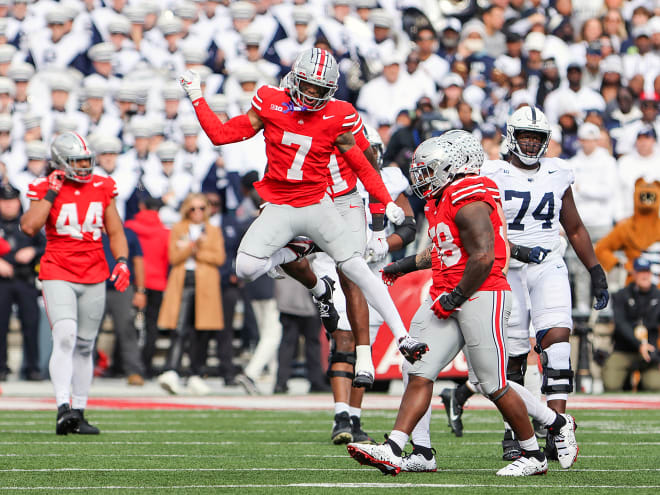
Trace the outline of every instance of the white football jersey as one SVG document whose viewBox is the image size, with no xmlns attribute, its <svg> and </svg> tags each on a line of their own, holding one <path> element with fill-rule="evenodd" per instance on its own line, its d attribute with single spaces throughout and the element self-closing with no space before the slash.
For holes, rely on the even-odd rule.
<svg viewBox="0 0 660 495">
<path fill-rule="evenodd" d="M 494 181 L 500 190 L 505 218 L 507 222 L 508 238 L 513 243 L 528 247 L 540 246 L 547 249 L 556 250 L 560 242 L 560 213 L 564 194 L 574 181 L 574 172 L 568 163 L 558 158 L 542 158 L 540 168 L 534 172 L 522 170 L 505 161 L 497 160 L 484 162 L 481 173 Z M 511 259 L 511 267 L 521 266 L 521 262 Z"/>
</svg>

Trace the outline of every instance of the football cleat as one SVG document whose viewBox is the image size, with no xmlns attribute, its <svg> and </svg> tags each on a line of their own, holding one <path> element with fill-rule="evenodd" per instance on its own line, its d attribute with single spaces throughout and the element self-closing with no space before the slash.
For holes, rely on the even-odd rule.
<svg viewBox="0 0 660 495">
<path fill-rule="evenodd" d="M 398 346 L 399 350 L 409 363 L 413 363 L 421 359 L 422 355 L 428 351 L 429 349 L 427 344 L 420 342 L 413 338 L 408 335 L 406 335 L 399 340 Z"/>
<path fill-rule="evenodd" d="M 517 477 L 539 475 L 546 474 L 548 469 L 547 459 L 544 457 L 542 461 L 534 457 L 528 457 L 522 456 L 510 464 L 497 471 L 496 475 L 501 476 L 513 476 Z"/>
<path fill-rule="evenodd" d="M 356 370 L 354 380 L 353 378 L 352 386 L 356 388 L 372 388 L 374 381 L 374 375 L 370 371 L 364 370 Z"/>
<path fill-rule="evenodd" d="M 573 417 L 568 414 L 560 414 L 566 420 L 566 424 L 560 428 L 558 434 L 553 435 L 558 459 L 560 466 L 564 469 L 568 469 L 574 464 L 577 459 L 579 448 L 576 440 L 575 433 L 577 426 Z"/>
<path fill-rule="evenodd" d="M 521 457 L 522 451 L 520 446 L 518 440 L 514 438 L 512 430 L 505 430 L 504 437 L 502 441 L 502 445 L 503 451 L 502 459 L 506 461 L 512 461 L 517 459 Z"/>
<path fill-rule="evenodd" d="M 347 444 L 353 441 L 351 420 L 348 412 L 342 412 L 335 415 L 334 420 L 334 424 L 331 435 L 331 439 L 334 444 Z"/>
<path fill-rule="evenodd" d="M 100 430 L 95 426 L 91 425 L 84 417 L 84 409 L 73 409 L 72 411 L 76 416 L 76 424 L 71 432 L 75 434 L 99 434 Z"/>
<path fill-rule="evenodd" d="M 402 457 L 394 454 L 389 443 L 385 442 L 384 444 L 370 445 L 352 443 L 348 444 L 347 449 L 351 457 L 361 464 L 375 467 L 379 469 L 383 474 L 395 476 L 401 471 L 401 467 Z"/>
<path fill-rule="evenodd" d="M 410 472 L 437 472 L 437 465 L 435 457 L 435 449 L 431 448 L 432 455 L 431 459 L 427 459 L 415 446 L 411 454 L 402 456 L 401 471 Z"/>
<path fill-rule="evenodd" d="M 313 240 L 305 237 L 296 237 L 284 247 L 288 248 L 293 251 L 296 256 L 296 260 L 299 260 L 314 252 L 318 251 L 318 250 Z"/>
<path fill-rule="evenodd" d="M 67 435 L 68 433 L 72 433 L 78 422 L 78 417 L 76 413 L 70 409 L 69 404 L 63 404 L 58 407 L 56 426 L 56 435 Z"/>
<path fill-rule="evenodd" d="M 169 370 L 158 376 L 157 381 L 160 386 L 166 391 L 171 394 L 174 395 L 181 393 L 181 387 L 178 373 L 173 370 Z"/>
<path fill-rule="evenodd" d="M 448 425 L 457 438 L 463 436 L 463 426 L 462 422 L 463 406 L 459 405 L 456 399 L 456 389 L 452 388 L 446 388 L 441 391 L 440 395 L 448 418 Z"/>
<path fill-rule="evenodd" d="M 256 384 L 253 379 L 243 373 L 241 373 L 235 376 L 235 381 L 243 387 L 248 395 L 254 395 L 252 396 L 260 395 L 260 392 Z"/>
<path fill-rule="evenodd" d="M 533 418 L 532 423 L 536 437 L 540 439 L 546 438 L 547 434 L 547 428 L 540 422 L 534 419 Z"/>
<path fill-rule="evenodd" d="M 328 276 L 321 277 L 321 279 L 326 286 L 326 290 L 324 294 L 318 298 L 312 297 L 316 305 L 325 330 L 330 334 L 337 330 L 337 326 L 339 321 L 339 315 L 333 303 L 333 295 L 335 282 Z"/>
<path fill-rule="evenodd" d="M 554 461 L 558 461 L 557 450 L 555 444 L 555 437 L 548 430 L 546 438 L 546 444 L 543 450 L 548 460 Z"/>
<path fill-rule="evenodd" d="M 368 444 L 375 445 L 376 441 L 372 438 L 364 431 L 361 428 L 361 419 L 357 416 L 351 416 L 351 425 L 352 443 L 364 444 Z"/>
</svg>

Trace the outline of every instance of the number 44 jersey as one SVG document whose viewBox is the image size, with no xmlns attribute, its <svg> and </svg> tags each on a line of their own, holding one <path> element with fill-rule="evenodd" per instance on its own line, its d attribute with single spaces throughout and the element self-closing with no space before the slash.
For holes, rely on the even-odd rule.
<svg viewBox="0 0 660 495">
<path fill-rule="evenodd" d="M 109 272 L 101 240 L 104 223 L 104 212 L 117 193 L 116 184 L 112 178 L 93 175 L 91 181 L 83 184 L 66 179 L 52 206 L 45 226 L 47 242 L 45 253 L 41 259 L 39 278 L 43 280 L 62 280 L 77 283 L 91 284 L 102 282 L 108 278 Z M 30 184 L 27 196 L 30 200 L 39 200 L 44 198 L 48 190 L 48 181 L 46 177 L 37 179 Z"/>
<path fill-rule="evenodd" d="M 560 214 L 564 193 L 574 181 L 574 173 L 565 161 L 557 158 L 543 158 L 540 162 L 540 167 L 533 171 L 522 170 L 507 162 L 499 160 L 486 161 L 481 170 L 481 175 L 491 178 L 499 188 L 506 220 L 508 238 L 512 243 L 528 247 L 540 246 L 547 249 L 556 250 L 560 242 Z M 517 267 L 523 264 L 511 258 L 511 267 Z"/>
</svg>

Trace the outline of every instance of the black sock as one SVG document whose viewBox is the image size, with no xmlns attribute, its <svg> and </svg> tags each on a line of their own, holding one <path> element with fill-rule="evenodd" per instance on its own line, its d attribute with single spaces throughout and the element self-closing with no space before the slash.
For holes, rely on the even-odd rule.
<svg viewBox="0 0 660 495">
<path fill-rule="evenodd" d="M 540 461 L 542 461 L 545 459 L 545 455 L 539 450 L 535 450 L 533 451 L 523 451 L 522 454 L 525 457 L 529 458 L 533 457 Z"/>
<path fill-rule="evenodd" d="M 554 434 L 558 433 L 561 428 L 566 425 L 566 420 L 561 414 L 557 413 L 555 421 L 550 425 L 547 428 L 550 432 Z"/>
<path fill-rule="evenodd" d="M 384 443 L 387 443 L 391 448 L 393 452 L 396 456 L 401 456 L 402 450 L 395 442 L 389 439 Z"/>
<path fill-rule="evenodd" d="M 433 453 L 432 448 L 428 447 L 418 446 L 420 445 L 414 445 L 413 454 L 418 453 L 422 454 L 426 460 L 431 460 L 433 457 Z"/>
<path fill-rule="evenodd" d="M 457 403 L 462 407 L 465 403 L 474 393 L 473 391 L 469 389 L 465 382 L 456 388 L 455 394 Z"/>
</svg>

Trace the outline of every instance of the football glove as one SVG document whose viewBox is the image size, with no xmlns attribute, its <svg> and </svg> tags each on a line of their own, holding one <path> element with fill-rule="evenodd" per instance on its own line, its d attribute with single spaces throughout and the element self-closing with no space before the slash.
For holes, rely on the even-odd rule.
<svg viewBox="0 0 660 495">
<path fill-rule="evenodd" d="M 432 308 L 436 316 L 442 319 L 446 319 L 468 299 L 463 293 L 461 289 L 457 286 L 449 293 L 442 294 L 433 305 Z"/>
<path fill-rule="evenodd" d="M 388 265 L 381 270 L 380 271 L 382 275 L 382 279 L 384 284 L 388 286 L 394 285 L 395 281 L 399 278 L 405 274 L 403 272 L 393 271 L 387 271 L 392 269 L 397 270 L 393 267 L 394 263 Z"/>
<path fill-rule="evenodd" d="M 127 289 L 130 283 L 130 271 L 127 265 L 125 258 L 119 257 L 110 278 L 110 281 L 113 282 L 115 287 L 118 291 L 123 292 Z"/>
<path fill-rule="evenodd" d="M 48 176 L 48 188 L 56 194 L 59 193 L 64 182 L 66 176 L 64 171 L 60 170 L 53 170 Z"/>
<path fill-rule="evenodd" d="M 607 306 L 609 299 L 608 285 L 605 272 L 600 264 L 597 264 L 589 269 L 589 273 L 591 278 L 591 289 L 596 301 L 594 305 L 594 309 L 601 310 Z"/>
<path fill-rule="evenodd" d="M 191 101 L 195 101 L 199 99 L 203 96 L 201 89 L 201 79 L 198 73 L 192 70 L 187 70 L 185 73 L 179 76 L 179 81 L 181 85 Z"/>
<path fill-rule="evenodd" d="M 405 214 L 402 208 L 401 208 L 393 202 L 391 200 L 386 206 L 385 210 L 385 214 L 390 221 L 396 225 L 401 225 L 405 219 Z"/>
<path fill-rule="evenodd" d="M 511 252 L 511 256 L 515 259 L 522 262 L 527 263 L 533 263 L 540 264 L 547 256 L 551 251 L 551 250 L 536 246 L 532 248 L 527 247 L 518 245 L 515 245 Z"/>
<path fill-rule="evenodd" d="M 365 258 L 368 263 L 374 263 L 383 260 L 387 255 L 389 251 L 389 247 L 387 241 L 387 236 L 383 230 L 379 231 L 374 231 L 366 247 L 366 253 Z"/>
</svg>

